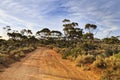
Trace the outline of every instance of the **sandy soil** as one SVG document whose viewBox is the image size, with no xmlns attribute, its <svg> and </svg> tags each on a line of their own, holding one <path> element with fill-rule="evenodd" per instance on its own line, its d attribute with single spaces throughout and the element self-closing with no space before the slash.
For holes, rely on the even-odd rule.
<svg viewBox="0 0 120 80">
<path fill-rule="evenodd" d="M 52 50 L 45 48 L 39 48 L 29 54 L 23 59 L 19 62 L 17 62 L 13 64 L 3 72 L 1 73 L 0 74 L 0 80 L 97 80 L 97 77 L 92 73 L 88 71 L 83 71 L 78 67 L 76 67 L 74 63 L 70 62 L 69 60 L 65 60 L 61 59 L 61 55 L 57 53 Z"/>
</svg>

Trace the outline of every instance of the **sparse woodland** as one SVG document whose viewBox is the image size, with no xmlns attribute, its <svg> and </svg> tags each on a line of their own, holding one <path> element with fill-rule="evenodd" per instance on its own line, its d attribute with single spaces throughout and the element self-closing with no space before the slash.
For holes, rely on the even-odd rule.
<svg viewBox="0 0 120 80">
<path fill-rule="evenodd" d="M 26 56 L 27 53 L 32 51 L 36 49 L 36 47 L 47 47 L 52 49 L 61 54 L 63 59 L 68 59 L 74 62 L 75 62 L 76 66 L 82 67 L 80 68 L 83 70 L 92 71 L 100 76 L 100 80 L 120 80 L 120 43 L 119 36 L 113 36 L 102 39 L 99 39 L 94 37 L 94 33 L 92 31 L 96 29 L 97 27 L 97 25 L 93 24 L 86 24 L 84 29 L 80 28 L 79 29 L 79 24 L 75 22 L 71 22 L 70 20 L 66 19 L 64 19 L 63 22 L 63 31 L 64 33 L 61 32 L 56 30 L 51 30 L 47 28 L 37 31 L 35 35 L 33 35 L 32 30 L 27 29 L 19 30 L 21 31 L 14 30 L 9 26 L 4 27 L 3 30 L 5 30 L 7 35 L 8 35 L 9 39 L 7 40 L 2 39 L 2 36 L 0 36 L 0 66 L 5 66 L 6 68 L 10 64 L 16 61 L 20 61 L 21 58 Z M 86 33 L 83 31 L 86 30 Z"/>
</svg>

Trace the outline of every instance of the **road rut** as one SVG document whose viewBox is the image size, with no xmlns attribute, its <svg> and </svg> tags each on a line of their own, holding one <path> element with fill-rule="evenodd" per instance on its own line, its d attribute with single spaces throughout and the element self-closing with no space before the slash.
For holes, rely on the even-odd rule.
<svg viewBox="0 0 120 80">
<path fill-rule="evenodd" d="M 17 62 L 11 65 L 9 68 L 5 69 L 5 71 L 1 73 L 0 74 L 0 80 L 97 80 L 96 76 L 95 76 L 92 74 L 91 73 L 80 70 L 80 68 L 75 66 L 74 63 L 73 63 L 68 60 L 63 60 L 61 57 L 61 55 L 52 50 L 45 48 L 41 47 L 37 49 L 29 54 L 23 59 L 19 62 Z"/>
</svg>

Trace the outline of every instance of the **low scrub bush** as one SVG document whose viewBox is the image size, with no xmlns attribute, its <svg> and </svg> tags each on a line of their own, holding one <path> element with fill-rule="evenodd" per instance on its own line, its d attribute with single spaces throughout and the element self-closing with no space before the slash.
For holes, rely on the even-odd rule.
<svg viewBox="0 0 120 80">
<path fill-rule="evenodd" d="M 76 59 L 75 61 L 78 66 L 82 66 L 86 64 L 90 64 L 94 62 L 95 59 L 93 55 L 88 55 L 90 54 L 86 55 L 79 55 Z"/>
<path fill-rule="evenodd" d="M 113 56 L 105 58 L 100 57 L 102 56 L 97 56 L 95 62 L 94 60 L 93 66 L 101 69 L 105 68 L 106 69 L 115 70 L 120 69 L 120 60 L 116 58 Z"/>
<path fill-rule="evenodd" d="M 118 59 L 120 59 L 120 53 L 116 54 L 114 56 Z"/>
<path fill-rule="evenodd" d="M 100 56 L 97 56 L 95 61 L 93 63 L 93 67 L 96 67 L 102 69 L 106 68 L 106 64 L 107 65 L 104 60 L 105 59 Z"/>
<path fill-rule="evenodd" d="M 55 47 L 52 45 L 47 45 L 46 47 L 50 49 L 53 49 Z"/>
<path fill-rule="evenodd" d="M 98 56 L 95 61 L 94 60 L 93 66 L 98 68 L 103 70 L 101 70 L 102 73 L 100 78 L 102 79 L 100 80 L 120 80 L 118 79 L 120 75 L 120 59 L 115 58 L 117 57 L 112 56 L 104 58 L 100 56 Z"/>
<path fill-rule="evenodd" d="M 74 57 L 72 58 L 76 58 L 80 55 L 86 54 L 86 51 L 81 50 L 81 48 L 80 47 L 76 47 L 74 48 L 64 48 L 63 53 L 63 58 L 65 58 L 69 57 L 70 58 L 69 56 L 71 56 L 71 58 Z"/>
<path fill-rule="evenodd" d="M 8 57 L 8 56 L 9 55 L 0 53 L 0 62 L 2 65 L 5 61 L 6 63 L 6 61 Z"/>
<path fill-rule="evenodd" d="M 8 65 L 9 64 L 13 62 L 12 59 L 11 60 L 7 54 L 4 54 L 0 53 L 0 64 L 7 67 Z"/>
<path fill-rule="evenodd" d="M 23 51 L 25 53 L 27 53 L 32 51 L 36 48 L 32 47 L 25 47 L 20 50 Z"/>
<path fill-rule="evenodd" d="M 19 54 L 15 54 L 14 57 L 15 60 L 18 61 L 20 60 L 20 58 Z"/>
<path fill-rule="evenodd" d="M 110 70 L 104 70 L 106 71 L 102 71 L 102 73 L 100 77 L 100 80 L 120 80 L 120 71 L 118 72 Z"/>
<path fill-rule="evenodd" d="M 65 48 L 64 48 L 62 52 L 64 52 L 62 54 L 62 58 L 65 59 L 67 59 L 68 56 L 71 55 L 71 51 L 69 49 Z"/>
<path fill-rule="evenodd" d="M 106 63 L 107 69 L 114 70 L 119 70 L 120 68 L 120 60 L 114 57 L 115 56 L 110 56 L 112 57 L 105 58 L 104 62 Z"/>
<path fill-rule="evenodd" d="M 25 53 L 22 51 L 20 51 L 19 54 L 20 57 L 25 57 Z"/>
<path fill-rule="evenodd" d="M 91 50 L 95 50 L 97 46 L 93 44 L 89 43 L 81 43 L 80 46 L 81 49 L 86 51 Z"/>
</svg>

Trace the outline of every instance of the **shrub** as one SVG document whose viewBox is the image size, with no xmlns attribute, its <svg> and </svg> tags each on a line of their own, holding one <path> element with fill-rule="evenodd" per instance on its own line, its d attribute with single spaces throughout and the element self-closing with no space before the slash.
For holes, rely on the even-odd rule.
<svg viewBox="0 0 120 80">
<path fill-rule="evenodd" d="M 13 56 L 19 52 L 19 50 L 17 49 L 15 50 L 10 51 L 9 55 L 12 56 Z"/>
<path fill-rule="evenodd" d="M 92 50 L 96 49 L 96 45 L 89 43 L 81 43 L 80 46 L 81 49 L 86 51 L 91 50 Z"/>
<path fill-rule="evenodd" d="M 88 55 L 90 54 L 86 55 L 79 55 L 76 59 L 76 61 L 75 61 L 78 66 L 82 66 L 86 64 L 90 64 L 93 63 L 93 62 L 95 59 L 93 55 Z"/>
<path fill-rule="evenodd" d="M 50 49 L 53 49 L 55 47 L 52 45 L 47 45 L 46 47 Z"/>
<path fill-rule="evenodd" d="M 116 54 L 114 56 L 118 59 L 120 59 L 120 53 Z"/>
<path fill-rule="evenodd" d="M 112 71 L 105 70 L 107 71 L 103 71 L 101 77 L 100 75 L 100 80 L 114 80 L 110 78 L 110 73 L 111 75 Z"/>
<path fill-rule="evenodd" d="M 63 49 L 64 53 L 63 51 L 62 56 L 63 59 L 67 59 L 68 56 L 71 55 L 71 51 L 69 49 L 65 48 Z"/>
<path fill-rule="evenodd" d="M 27 53 L 32 51 L 36 48 L 32 47 L 25 47 L 23 48 L 19 51 L 24 51 L 22 52 Z"/>
<path fill-rule="evenodd" d="M 113 56 L 112 56 L 108 58 L 104 58 L 106 59 L 104 60 L 106 64 L 107 68 L 108 69 L 112 70 L 116 70 L 120 69 L 120 60 L 116 58 Z"/>
<path fill-rule="evenodd" d="M 20 60 L 20 58 L 19 54 L 15 54 L 14 57 L 15 60 L 18 61 Z"/>
<path fill-rule="evenodd" d="M 120 80 L 120 72 L 118 73 L 112 70 L 107 70 L 103 71 L 100 77 L 100 80 Z"/>
<path fill-rule="evenodd" d="M 7 54 L 1 54 L 0 52 L 0 64 L 1 64 L 5 66 L 6 66 L 10 63 L 9 60 L 10 60 Z"/>
<path fill-rule="evenodd" d="M 25 53 L 22 51 L 20 51 L 19 56 L 21 57 L 25 57 Z"/>
<path fill-rule="evenodd" d="M 3 63 L 5 62 L 6 62 L 6 61 L 8 57 L 8 56 L 9 55 L 5 54 L 0 53 L 0 63 L 4 64 Z"/>
<path fill-rule="evenodd" d="M 120 60 L 119 60 L 112 56 L 107 58 L 101 58 L 100 56 L 98 57 L 97 57 L 95 62 L 92 64 L 96 67 L 101 68 L 106 68 L 111 70 L 115 70 L 120 68 Z"/>
<path fill-rule="evenodd" d="M 85 56 L 86 52 L 86 51 L 80 49 L 82 48 L 78 47 L 73 48 L 69 47 L 70 48 L 62 48 L 65 49 L 61 52 L 63 52 L 63 58 L 67 58 L 67 57 L 71 58 L 69 57 L 70 55 L 72 60 L 72 56 L 74 58 L 76 58 L 80 55 L 83 55 L 84 54 Z"/>
<path fill-rule="evenodd" d="M 104 60 L 105 59 L 100 56 L 97 56 L 95 61 L 93 63 L 93 67 L 102 68 L 100 69 L 106 68 L 106 64 Z"/>
<path fill-rule="evenodd" d="M 113 55 L 113 51 L 109 48 L 110 49 L 106 49 L 105 52 L 106 56 L 108 57 Z"/>
</svg>

